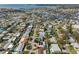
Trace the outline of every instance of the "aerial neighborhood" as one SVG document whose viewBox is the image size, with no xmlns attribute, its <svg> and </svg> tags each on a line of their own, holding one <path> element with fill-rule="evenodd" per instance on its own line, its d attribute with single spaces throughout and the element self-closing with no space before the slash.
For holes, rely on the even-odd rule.
<svg viewBox="0 0 79 59">
<path fill-rule="evenodd" d="M 0 8 L 0 54 L 78 54 L 79 52 L 79 8 L 77 7 L 71 7 L 59 6 L 61 7 L 54 6 L 58 8 L 53 8 L 53 6 L 50 6 L 46 8 L 39 8 L 25 9 L 21 9 L 5 8 Z"/>
</svg>

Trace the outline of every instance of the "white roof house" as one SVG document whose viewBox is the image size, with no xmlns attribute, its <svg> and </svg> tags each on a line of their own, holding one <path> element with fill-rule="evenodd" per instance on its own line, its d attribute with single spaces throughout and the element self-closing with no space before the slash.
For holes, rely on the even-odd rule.
<svg viewBox="0 0 79 59">
<path fill-rule="evenodd" d="M 75 39 L 71 37 L 69 37 L 69 42 L 73 43 L 74 41 L 75 43 Z"/>
<path fill-rule="evenodd" d="M 68 53 L 68 51 L 66 50 L 62 50 L 63 53 Z"/>
<path fill-rule="evenodd" d="M 52 28 L 52 25 L 47 26 L 50 28 Z"/>
<path fill-rule="evenodd" d="M 71 45 L 75 48 L 79 48 L 79 44 L 75 42 L 76 43 L 71 43 Z"/>
<path fill-rule="evenodd" d="M 61 50 L 58 45 L 59 44 L 51 44 L 51 46 L 50 51 L 53 52 L 61 52 Z"/>
<path fill-rule="evenodd" d="M 16 37 L 20 36 L 20 33 L 19 32 L 14 34 L 16 35 L 14 36 L 18 36 Z"/>
<path fill-rule="evenodd" d="M 79 29 L 79 24 L 74 24 L 76 25 L 72 25 L 73 28 Z"/>
<path fill-rule="evenodd" d="M 39 36 L 42 40 L 45 35 L 45 32 L 41 32 L 40 31 Z"/>
<path fill-rule="evenodd" d="M 52 41 L 50 42 L 57 43 L 57 39 L 56 41 L 55 37 L 53 37 L 48 40 Z"/>
<path fill-rule="evenodd" d="M 12 41 L 15 41 L 16 39 L 16 37 L 12 37 Z"/>
<path fill-rule="evenodd" d="M 12 42 L 8 47 L 8 48 L 12 48 L 13 46 Z"/>
</svg>

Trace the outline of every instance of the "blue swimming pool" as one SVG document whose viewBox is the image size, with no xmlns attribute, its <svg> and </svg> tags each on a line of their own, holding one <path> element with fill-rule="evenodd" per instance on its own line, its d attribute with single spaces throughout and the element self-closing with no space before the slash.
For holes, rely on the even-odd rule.
<svg viewBox="0 0 79 59">
<path fill-rule="evenodd" d="M 5 29 L 4 28 L 0 28 L 0 33 L 4 31 Z"/>
</svg>

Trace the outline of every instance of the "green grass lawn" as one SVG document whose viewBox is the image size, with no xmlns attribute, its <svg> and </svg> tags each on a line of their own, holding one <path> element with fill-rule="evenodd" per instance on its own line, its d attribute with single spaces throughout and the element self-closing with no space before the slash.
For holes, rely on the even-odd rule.
<svg viewBox="0 0 79 59">
<path fill-rule="evenodd" d="M 69 44 L 68 48 L 71 54 L 77 54 L 77 53 L 74 48 L 70 45 Z"/>
</svg>

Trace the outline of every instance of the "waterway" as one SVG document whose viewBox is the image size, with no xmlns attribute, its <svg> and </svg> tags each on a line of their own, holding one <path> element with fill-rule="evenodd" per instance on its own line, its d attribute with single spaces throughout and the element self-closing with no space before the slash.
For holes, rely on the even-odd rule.
<svg viewBox="0 0 79 59">
<path fill-rule="evenodd" d="M 52 4 L 51 5 L 49 4 L 0 4 L 0 8 L 12 8 L 16 9 L 23 8 L 27 9 L 38 8 L 46 8 L 50 6 L 52 6 L 54 8 L 58 7 L 58 5 L 56 6 Z"/>
</svg>

